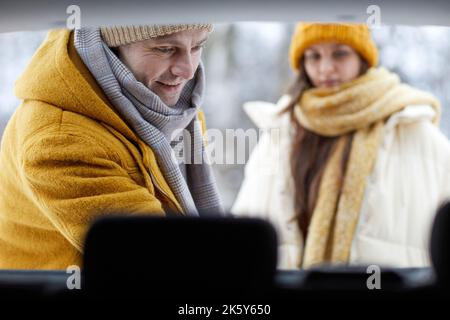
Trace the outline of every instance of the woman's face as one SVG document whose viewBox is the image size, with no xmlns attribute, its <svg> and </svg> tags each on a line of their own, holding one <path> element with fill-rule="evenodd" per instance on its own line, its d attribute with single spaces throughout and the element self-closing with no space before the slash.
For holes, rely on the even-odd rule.
<svg viewBox="0 0 450 320">
<path fill-rule="evenodd" d="M 306 49 L 304 55 L 304 66 L 307 74 L 314 87 L 325 88 L 335 87 L 352 80 L 359 76 L 360 74 L 362 63 L 361 59 L 357 52 L 350 46 L 340 43 L 327 41 L 315 44 Z"/>
</svg>

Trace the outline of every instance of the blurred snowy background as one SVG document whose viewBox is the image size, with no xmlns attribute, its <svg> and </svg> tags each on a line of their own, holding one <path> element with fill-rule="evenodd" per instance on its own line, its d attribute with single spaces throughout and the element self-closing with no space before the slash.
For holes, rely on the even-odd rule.
<svg viewBox="0 0 450 320">
<path fill-rule="evenodd" d="M 207 78 L 206 98 L 204 108 L 208 128 L 216 128 L 221 130 L 241 128 L 245 130 L 255 127 L 242 110 L 242 103 L 252 100 L 260 100 L 276 102 L 281 94 L 286 90 L 295 75 L 289 70 L 288 53 L 289 42 L 294 28 L 294 24 L 276 23 L 245 22 L 230 24 L 217 24 L 205 48 L 203 59 L 205 65 Z M 450 27 L 417 27 L 393 26 L 374 29 L 372 33 L 380 51 L 380 64 L 399 74 L 402 80 L 421 89 L 429 91 L 440 99 L 443 107 L 443 115 L 441 121 L 441 129 L 450 138 L 450 65 Z M 0 137 L 8 120 L 20 102 L 14 96 L 13 91 L 14 81 L 24 69 L 35 51 L 46 35 L 45 31 L 0 33 L 0 117 Z M 218 164 L 214 166 L 219 187 L 226 207 L 231 207 L 243 178 L 243 164 Z M 234 144 L 225 145 L 225 152 L 230 151 Z"/>
</svg>

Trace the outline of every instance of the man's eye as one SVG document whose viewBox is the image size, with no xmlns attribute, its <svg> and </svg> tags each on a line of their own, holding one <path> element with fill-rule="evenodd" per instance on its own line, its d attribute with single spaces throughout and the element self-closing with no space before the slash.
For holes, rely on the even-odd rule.
<svg viewBox="0 0 450 320">
<path fill-rule="evenodd" d="M 170 53 L 172 53 L 174 50 L 174 48 L 168 47 L 159 47 L 155 49 L 160 52 L 165 54 Z"/>
<path fill-rule="evenodd" d="M 198 51 L 204 48 L 204 45 L 199 45 L 197 46 L 192 48 L 192 51 Z"/>
</svg>

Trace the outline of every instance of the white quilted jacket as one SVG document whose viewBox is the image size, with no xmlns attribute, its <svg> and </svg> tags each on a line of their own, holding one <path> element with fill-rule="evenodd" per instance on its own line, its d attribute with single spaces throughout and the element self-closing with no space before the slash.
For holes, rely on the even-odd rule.
<svg viewBox="0 0 450 320">
<path fill-rule="evenodd" d="M 450 200 L 450 143 L 440 130 L 431 122 L 435 112 L 429 105 L 408 107 L 392 115 L 388 120 L 385 127 L 385 134 L 378 154 L 373 173 L 369 177 L 357 228 L 352 243 L 350 264 L 355 265 L 377 264 L 381 266 L 398 267 L 422 267 L 429 266 L 428 246 L 431 226 L 437 207 L 445 200 Z M 265 130 L 246 165 L 245 177 L 232 211 L 236 215 L 255 216 L 267 219 L 273 223 L 278 232 L 279 240 L 279 269 L 298 269 L 302 256 L 303 242 L 300 232 L 292 218 L 294 214 L 293 203 L 293 183 L 290 171 L 289 158 L 292 133 L 288 115 L 277 116 L 278 112 L 285 107 L 290 98 L 284 95 L 277 104 L 262 102 L 250 102 L 244 105 L 244 109 L 257 126 Z"/>
</svg>

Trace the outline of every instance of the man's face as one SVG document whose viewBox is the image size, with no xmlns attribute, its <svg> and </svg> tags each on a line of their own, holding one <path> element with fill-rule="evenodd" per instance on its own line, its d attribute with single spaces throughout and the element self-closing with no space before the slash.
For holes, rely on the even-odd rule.
<svg viewBox="0 0 450 320">
<path fill-rule="evenodd" d="M 156 38 L 138 42 L 119 47 L 119 57 L 134 75 L 136 79 L 142 83 L 159 96 L 164 103 L 169 106 L 175 106 L 186 83 L 193 78 L 200 62 L 201 55 L 203 46 L 207 39 L 209 32 L 205 29 L 199 29 L 197 30 L 187 30 Z"/>
</svg>

